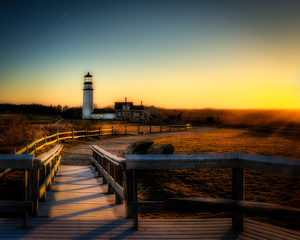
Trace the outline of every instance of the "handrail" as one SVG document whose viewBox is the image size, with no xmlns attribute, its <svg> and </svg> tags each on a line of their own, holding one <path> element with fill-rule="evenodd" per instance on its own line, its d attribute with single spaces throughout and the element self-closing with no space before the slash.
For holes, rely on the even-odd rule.
<svg viewBox="0 0 300 240">
<path fill-rule="evenodd" d="M 222 154 L 192 154 L 160 155 L 143 155 L 125 154 L 126 161 L 127 177 L 127 181 L 131 182 L 129 189 L 125 189 L 126 192 L 129 192 L 127 204 L 129 209 L 129 213 L 133 215 L 134 228 L 138 230 L 138 219 L 137 214 L 145 212 L 170 211 L 190 211 L 208 211 L 212 210 L 229 211 L 233 212 L 232 219 L 232 227 L 236 230 L 243 230 L 244 224 L 244 212 L 258 212 L 284 214 L 291 214 L 291 216 L 299 216 L 300 209 L 292 208 L 274 204 L 251 202 L 244 201 L 245 195 L 245 188 L 244 184 L 245 178 L 245 169 L 262 171 L 266 172 L 275 173 L 293 176 L 299 176 L 300 168 L 300 160 L 276 157 L 265 156 L 241 153 L 226 153 Z M 204 198 L 178 199 L 168 199 L 167 201 L 137 202 L 137 171 L 141 169 L 206 169 L 209 168 L 232 168 L 232 182 L 233 200 L 224 199 Z"/>
<path fill-rule="evenodd" d="M 56 146 L 47 152 L 40 155 L 33 160 L 34 164 L 33 175 L 32 174 L 33 186 L 32 198 L 33 200 L 33 212 L 35 216 L 37 216 L 39 199 L 45 201 L 46 194 L 46 190 L 49 190 L 55 174 L 60 164 L 61 157 L 60 153 L 63 147 L 61 144 L 57 144 Z M 43 183 L 40 185 L 40 181 Z"/>
<path fill-rule="evenodd" d="M 299 176 L 300 168 L 300 160 L 284 158 L 265 156 L 241 153 L 223 153 L 219 154 L 191 154 L 149 155 L 125 154 L 127 169 L 187 169 L 210 168 L 239 168 L 277 173 L 294 176 Z"/>
<path fill-rule="evenodd" d="M 94 150 L 94 152 L 96 152 L 97 153 L 103 157 L 104 157 L 109 161 L 114 164 L 119 166 L 120 164 L 124 164 L 126 161 L 126 159 L 119 157 L 116 156 L 95 145 L 90 146 L 90 148 Z"/>
<path fill-rule="evenodd" d="M 127 200 L 127 194 L 124 187 L 126 178 L 126 166 L 125 168 L 126 159 L 111 154 L 106 151 L 95 145 L 90 146 L 93 151 L 93 157 L 91 157 L 91 161 L 93 166 L 95 166 L 98 171 L 98 176 L 103 176 L 103 184 L 108 183 L 108 193 L 115 193 L 115 204 L 122 204 L 123 200 Z"/>
<path fill-rule="evenodd" d="M 66 132 L 58 132 L 49 136 L 45 136 L 39 139 L 35 140 L 31 143 L 26 143 L 24 147 L 20 150 L 15 153 L 18 154 L 29 153 L 29 150 L 29 149 L 34 148 L 34 150 L 30 151 L 30 153 L 31 153 L 35 154 L 37 150 L 39 150 L 46 146 L 53 144 L 61 140 L 73 138 L 72 139 L 83 137 L 86 137 L 106 135 L 113 135 L 117 133 L 113 131 L 113 127 L 105 128 L 100 127 L 99 129 L 90 130 L 84 129 L 86 130 L 82 130 L 74 131 L 74 130 Z M 153 128 L 152 130 L 156 129 L 160 127 L 161 133 L 163 130 L 167 130 L 169 129 L 171 125 L 165 125 L 161 124 L 159 125 L 151 124 L 146 126 L 142 125 L 134 125 L 129 127 L 138 127 L 137 133 L 140 133 L 140 128 L 144 130 L 145 132 L 144 128 L 149 129 L 148 131 L 151 132 L 151 127 Z M 181 125 L 174 125 L 174 127 L 179 128 L 177 127 L 182 128 L 186 130 L 190 128 L 190 124 L 184 124 L 186 125 L 179 124 Z M 125 134 L 128 134 L 127 130 L 126 130 L 128 126 L 126 125 L 124 126 L 125 130 Z M 71 136 L 60 137 L 61 135 L 65 135 L 67 134 L 71 134 Z M 42 145 L 38 146 L 36 145 L 41 142 L 45 142 Z M 130 134 L 135 133 L 135 130 L 130 130 Z M 47 141 L 47 140 L 55 138 L 56 137 L 57 138 L 51 141 Z M 85 133 L 83 134 L 76 135 L 74 134 L 79 134 L 77 133 Z M 120 129 L 118 129 L 118 132 L 120 132 Z M 95 134 L 90 134 L 90 133 L 94 133 Z"/>
<path fill-rule="evenodd" d="M 0 154 L 0 168 L 8 168 L 0 175 L 3 176 L 7 173 L 12 169 L 22 169 L 23 173 L 23 197 L 22 201 L 0 201 L 0 212 L 17 212 L 23 214 L 23 228 L 27 228 L 27 217 L 28 212 L 32 212 L 33 208 L 33 205 L 31 201 L 28 201 L 28 195 L 27 197 L 28 189 L 30 193 L 31 188 L 31 184 L 28 185 L 28 172 L 33 169 L 33 164 L 34 154 L 25 154 L 21 155 L 15 154 Z"/>
<path fill-rule="evenodd" d="M 38 163 L 42 164 L 41 163 L 45 162 L 49 158 L 54 155 L 56 154 L 56 152 L 60 151 L 62 147 L 60 144 L 57 144 L 56 146 L 47 152 L 40 155 L 34 159 L 34 162 Z"/>
</svg>

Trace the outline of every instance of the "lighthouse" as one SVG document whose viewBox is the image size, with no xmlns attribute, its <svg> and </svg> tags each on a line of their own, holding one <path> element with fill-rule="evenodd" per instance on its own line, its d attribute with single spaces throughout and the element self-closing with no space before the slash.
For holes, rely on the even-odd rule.
<svg viewBox="0 0 300 240">
<path fill-rule="evenodd" d="M 93 111 L 93 76 L 89 74 L 89 71 L 88 74 L 84 76 L 84 80 L 83 95 L 83 102 L 82 115 L 82 119 L 89 119 L 91 118 L 91 114 Z"/>
</svg>

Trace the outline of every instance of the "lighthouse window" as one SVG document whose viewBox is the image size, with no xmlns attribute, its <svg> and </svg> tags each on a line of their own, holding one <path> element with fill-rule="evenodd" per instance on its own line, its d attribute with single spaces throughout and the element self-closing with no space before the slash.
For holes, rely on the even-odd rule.
<svg viewBox="0 0 300 240">
<path fill-rule="evenodd" d="M 130 116 L 130 113 L 128 111 L 127 116 Z"/>
<path fill-rule="evenodd" d="M 130 110 L 130 106 L 127 106 L 127 110 L 129 111 Z"/>
<path fill-rule="evenodd" d="M 121 116 L 121 112 L 118 112 L 118 116 L 120 117 Z"/>
<path fill-rule="evenodd" d="M 126 116 L 126 114 L 127 113 L 123 112 L 123 116 Z"/>
<path fill-rule="evenodd" d="M 124 104 L 122 107 L 123 110 L 126 110 L 126 106 Z"/>
</svg>

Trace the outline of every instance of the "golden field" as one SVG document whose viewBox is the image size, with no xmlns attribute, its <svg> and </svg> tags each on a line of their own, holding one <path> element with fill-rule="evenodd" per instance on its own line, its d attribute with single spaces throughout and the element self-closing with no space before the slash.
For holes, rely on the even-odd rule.
<svg viewBox="0 0 300 240">
<path fill-rule="evenodd" d="M 229 129 L 223 128 L 212 132 L 179 136 L 168 137 L 153 139 L 154 143 L 153 146 L 163 144 L 172 144 L 175 149 L 174 154 L 191 154 L 214 153 L 230 153 L 239 152 L 288 158 L 300 159 L 300 136 L 291 134 L 273 133 L 258 132 L 247 129 Z M 226 198 L 231 199 L 232 193 L 231 169 L 201 169 L 197 170 L 154 170 L 140 171 L 139 176 L 139 200 L 162 200 L 172 197 L 203 197 Z M 255 171 L 245 170 L 245 199 L 251 201 L 274 203 L 300 208 L 300 177 L 293 177 L 282 175 Z M 140 214 L 144 218 L 173 218 L 224 217 L 231 215 L 228 213 L 213 214 L 209 213 L 196 213 L 192 214 L 188 213 L 168 213 L 164 214 Z M 279 221 L 262 219 L 263 220 L 287 227 L 287 225 Z"/>
</svg>

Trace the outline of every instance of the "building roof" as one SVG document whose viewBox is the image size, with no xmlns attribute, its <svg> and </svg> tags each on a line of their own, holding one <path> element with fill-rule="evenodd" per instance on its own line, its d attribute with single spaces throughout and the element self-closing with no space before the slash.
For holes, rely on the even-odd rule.
<svg viewBox="0 0 300 240">
<path fill-rule="evenodd" d="M 115 110 L 122 110 L 122 106 L 125 105 L 129 104 L 130 106 L 130 110 L 144 110 L 144 106 L 140 105 L 133 105 L 133 102 L 115 102 Z"/>
<path fill-rule="evenodd" d="M 133 103 L 134 102 L 115 102 L 115 110 L 120 109 L 122 110 L 122 107 L 125 103 L 125 105 L 129 104 L 132 109 Z"/>
<path fill-rule="evenodd" d="M 93 76 L 89 74 L 89 71 L 88 74 L 83 77 L 93 77 Z"/>
<path fill-rule="evenodd" d="M 109 109 L 94 109 L 92 113 L 90 114 L 98 114 L 111 113 L 115 113 L 115 110 L 111 108 Z"/>
</svg>

